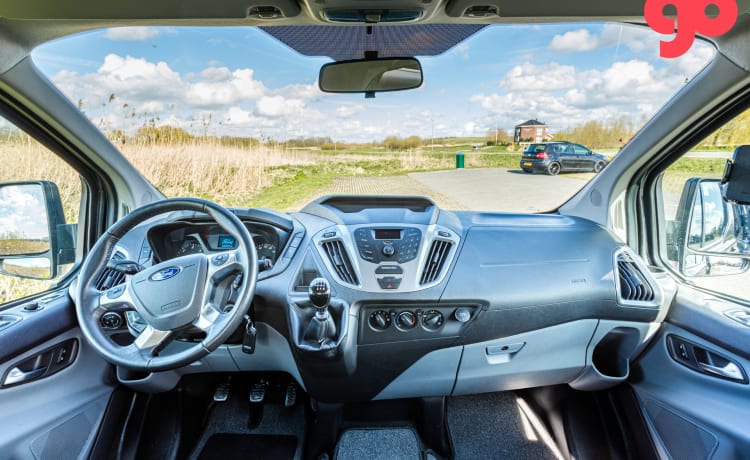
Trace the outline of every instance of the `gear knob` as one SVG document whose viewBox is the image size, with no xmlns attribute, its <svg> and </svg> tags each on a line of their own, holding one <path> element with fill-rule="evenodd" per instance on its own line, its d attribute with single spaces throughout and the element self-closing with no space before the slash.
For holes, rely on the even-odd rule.
<svg viewBox="0 0 750 460">
<path fill-rule="evenodd" d="M 315 278 L 310 284 L 308 290 L 309 299 L 316 308 L 324 309 L 328 306 L 331 296 L 331 291 L 330 284 L 327 279 L 320 277 L 322 278 Z"/>
</svg>

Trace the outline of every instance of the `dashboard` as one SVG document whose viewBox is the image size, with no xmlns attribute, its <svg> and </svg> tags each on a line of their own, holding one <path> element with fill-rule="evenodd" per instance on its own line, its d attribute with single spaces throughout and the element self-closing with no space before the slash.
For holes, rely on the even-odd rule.
<svg viewBox="0 0 750 460">
<path fill-rule="evenodd" d="M 443 211 L 426 197 L 333 195 L 316 200 L 295 214 L 255 209 L 232 209 L 252 234 L 259 260 L 263 260 L 250 313 L 257 329 L 257 349 L 252 355 L 242 352 L 243 327 L 209 356 L 168 376 L 153 375 L 141 382 L 122 382 L 145 390 L 162 378 L 194 372 L 233 372 L 247 370 L 272 370 L 289 372 L 313 396 L 326 403 L 426 396 L 467 394 L 566 383 L 578 389 L 596 390 L 622 382 L 628 376 L 628 360 L 646 345 L 666 315 L 676 289 L 670 279 L 651 272 L 635 253 L 600 226 L 584 219 L 564 216 Z M 196 253 L 216 253 L 236 248 L 235 238 L 205 216 L 181 213 L 144 225 L 121 240 L 117 251 L 128 257 L 140 253 L 139 263 L 148 265 Z M 316 311 L 306 293 L 312 279 L 327 278 L 331 287 L 330 313 L 336 334 L 311 341 L 307 329 Z M 129 331 L 138 331 L 132 313 L 125 318 Z"/>
<path fill-rule="evenodd" d="M 216 224 L 208 223 L 180 222 L 157 226 L 149 230 L 148 237 L 151 248 L 153 248 L 155 260 L 159 262 L 187 255 L 199 253 L 207 253 L 237 249 L 237 242 L 235 237 L 228 233 Z M 274 264 L 278 257 L 280 242 L 287 235 L 270 225 L 258 223 L 245 223 L 253 238 L 259 259 L 268 259 Z"/>
</svg>

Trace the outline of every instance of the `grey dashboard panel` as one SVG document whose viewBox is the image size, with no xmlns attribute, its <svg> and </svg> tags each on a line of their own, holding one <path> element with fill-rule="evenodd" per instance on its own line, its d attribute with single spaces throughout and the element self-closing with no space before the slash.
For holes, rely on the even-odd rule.
<svg viewBox="0 0 750 460">
<path fill-rule="evenodd" d="M 537 219 L 509 215 L 504 217 L 499 217 L 487 226 L 474 226 L 468 230 L 463 247 L 457 259 L 455 268 L 444 292 L 444 298 L 452 299 L 473 298 L 478 293 L 486 295 L 491 309 L 514 308 L 592 299 L 601 300 L 616 300 L 612 253 L 618 246 L 608 232 L 588 221 L 563 217 L 541 216 Z"/>
<path fill-rule="evenodd" d="M 240 371 L 284 371 L 291 375 L 304 389 L 304 384 L 294 360 L 287 340 L 276 330 L 264 323 L 256 323 L 257 332 L 256 351 L 252 354 L 247 354 L 241 351 L 241 345 L 225 346 Z"/>
<path fill-rule="evenodd" d="M 452 347 L 429 353 L 411 366 L 394 380 L 373 399 L 377 400 L 384 399 L 392 399 L 416 397 L 445 396 L 450 395 L 455 383 L 455 379 L 462 353 L 464 347 Z"/>
<path fill-rule="evenodd" d="M 585 365 L 586 355 L 586 348 L 597 326 L 597 320 L 589 319 L 554 326 L 540 330 L 465 346 L 452 395 L 463 395 L 558 384 L 570 382 L 581 372 Z"/>
</svg>

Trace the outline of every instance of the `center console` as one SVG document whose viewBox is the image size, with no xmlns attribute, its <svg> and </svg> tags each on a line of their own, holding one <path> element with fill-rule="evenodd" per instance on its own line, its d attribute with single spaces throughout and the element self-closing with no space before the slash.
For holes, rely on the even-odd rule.
<svg viewBox="0 0 750 460">
<path fill-rule="evenodd" d="M 460 237 L 450 229 L 436 225 L 411 225 L 384 223 L 376 225 L 338 225 L 327 228 L 314 236 L 313 241 L 329 271 L 337 277 L 337 281 L 353 288 L 371 292 L 412 292 L 431 287 L 439 283 L 444 277 L 457 250 Z"/>
</svg>

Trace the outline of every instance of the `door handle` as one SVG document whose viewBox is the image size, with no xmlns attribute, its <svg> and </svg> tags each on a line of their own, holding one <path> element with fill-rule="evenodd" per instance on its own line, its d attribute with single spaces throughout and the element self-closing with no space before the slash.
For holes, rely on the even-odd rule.
<svg viewBox="0 0 750 460">
<path fill-rule="evenodd" d="M 738 366 L 734 362 L 729 362 L 723 366 L 717 366 L 701 362 L 698 362 L 698 366 L 704 371 L 708 373 L 714 374 L 722 377 L 734 380 L 743 380 L 744 377 Z"/>
<path fill-rule="evenodd" d="M 29 371 L 24 371 L 16 367 L 10 370 L 6 376 L 3 382 L 2 386 L 8 386 L 24 382 L 35 379 L 43 375 L 47 368 L 45 365 L 44 367 L 33 369 Z"/>
</svg>

